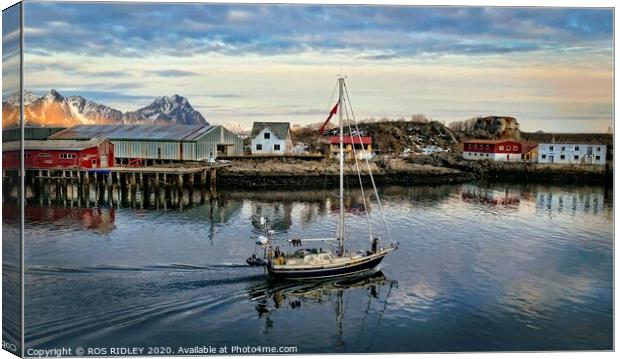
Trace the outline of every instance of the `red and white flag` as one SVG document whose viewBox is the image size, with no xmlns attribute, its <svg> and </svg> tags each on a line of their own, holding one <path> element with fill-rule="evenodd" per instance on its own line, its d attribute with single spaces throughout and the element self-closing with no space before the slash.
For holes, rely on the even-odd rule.
<svg viewBox="0 0 620 359">
<path fill-rule="evenodd" d="M 339 103 L 336 103 L 336 104 L 332 109 L 329 114 L 327 118 L 319 130 L 319 134 L 323 134 L 324 130 L 326 126 L 330 120 L 337 112 Z"/>
</svg>

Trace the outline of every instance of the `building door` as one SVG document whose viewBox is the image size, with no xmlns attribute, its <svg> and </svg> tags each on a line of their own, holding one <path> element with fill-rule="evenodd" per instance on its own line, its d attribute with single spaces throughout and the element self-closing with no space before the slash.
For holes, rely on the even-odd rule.
<svg viewBox="0 0 620 359">
<path fill-rule="evenodd" d="M 108 167 L 108 158 L 107 154 L 103 154 L 105 155 L 101 155 L 100 160 L 101 167 L 106 168 Z"/>
<path fill-rule="evenodd" d="M 554 157 L 555 156 L 551 155 L 549 157 L 549 163 L 554 163 Z"/>
</svg>

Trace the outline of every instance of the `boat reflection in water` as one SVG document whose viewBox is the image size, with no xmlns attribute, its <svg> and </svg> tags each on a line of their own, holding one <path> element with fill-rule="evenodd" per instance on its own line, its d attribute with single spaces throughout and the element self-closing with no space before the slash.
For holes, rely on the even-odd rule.
<svg viewBox="0 0 620 359">
<path fill-rule="evenodd" d="M 331 279 L 297 281 L 276 279 L 269 277 L 264 281 L 249 288 L 250 301 L 257 301 L 255 308 L 258 314 L 258 318 L 265 320 L 265 332 L 269 332 L 269 329 L 273 327 L 273 320 L 270 315 L 279 310 L 303 310 L 312 306 L 331 305 L 335 307 L 336 330 L 340 344 L 344 345 L 342 338 L 342 326 L 345 319 L 345 302 L 344 298 L 346 293 L 356 291 L 355 295 L 362 295 L 367 297 L 367 308 L 370 308 L 373 301 L 378 303 L 382 309 L 380 315 L 385 311 L 390 294 L 393 288 L 399 286 L 397 281 L 387 279 L 379 268 L 359 275 L 342 277 Z"/>
</svg>

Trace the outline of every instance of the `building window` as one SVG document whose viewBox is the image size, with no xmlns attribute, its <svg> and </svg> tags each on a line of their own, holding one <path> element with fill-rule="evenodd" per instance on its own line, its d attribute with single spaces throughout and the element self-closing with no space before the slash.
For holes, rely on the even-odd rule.
<svg viewBox="0 0 620 359">
<path fill-rule="evenodd" d="M 75 154 L 71 154 L 63 153 L 64 154 L 60 154 L 60 158 L 63 159 L 73 159 L 75 158 Z"/>
<path fill-rule="evenodd" d="M 487 152 L 486 157 L 489 157 L 489 154 Z"/>
<path fill-rule="evenodd" d="M 565 146 L 562 146 L 561 149 L 561 151 L 565 151 Z"/>
<path fill-rule="evenodd" d="M 575 146 L 575 151 L 579 151 L 579 146 Z"/>
<path fill-rule="evenodd" d="M 601 151 L 601 147 L 597 147 L 597 151 L 601 152 L 599 151 Z"/>
<path fill-rule="evenodd" d="M 511 146 L 506 146 L 506 150 L 509 151 L 511 150 Z M 500 148 L 501 150 L 501 147 Z"/>
<path fill-rule="evenodd" d="M 566 159 L 565 158 L 565 155 L 561 155 L 560 158 L 562 160 Z"/>
<path fill-rule="evenodd" d="M 280 144 L 274 144 L 274 151 L 280 151 Z"/>
<path fill-rule="evenodd" d="M 31 154 L 30 153 L 26 153 L 24 154 L 25 158 L 30 158 L 31 156 Z"/>
<path fill-rule="evenodd" d="M 574 160 L 578 160 L 579 158 L 579 156 L 578 155 L 574 155 Z"/>
<path fill-rule="evenodd" d="M 549 146 L 549 150 L 552 151 L 554 150 L 554 146 Z"/>
<path fill-rule="evenodd" d="M 544 154 L 540 157 L 542 157 L 542 159 L 546 159 L 548 157 Z"/>
<path fill-rule="evenodd" d="M 270 134 L 269 132 L 265 132 L 264 135 L 264 139 L 270 139 Z"/>
<path fill-rule="evenodd" d="M 504 150 L 504 146 L 499 146 L 499 150 L 501 151 Z"/>
<path fill-rule="evenodd" d="M 38 157 L 43 158 L 50 158 L 51 156 L 50 154 L 46 153 L 42 153 L 38 154 Z"/>
<path fill-rule="evenodd" d="M 257 144 L 256 146 L 256 150 L 261 151 L 262 151 L 262 144 Z"/>
<path fill-rule="evenodd" d="M 600 160 L 600 156 L 595 156 L 595 158 L 597 161 Z"/>
</svg>

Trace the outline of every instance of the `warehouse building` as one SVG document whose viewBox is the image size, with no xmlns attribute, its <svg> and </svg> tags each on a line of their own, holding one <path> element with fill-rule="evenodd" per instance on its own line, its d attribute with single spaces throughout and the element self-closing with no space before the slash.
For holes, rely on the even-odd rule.
<svg viewBox="0 0 620 359">
<path fill-rule="evenodd" d="M 140 159 L 145 161 L 147 165 L 165 162 L 188 161 L 202 161 L 217 157 L 218 155 L 235 156 L 242 155 L 243 145 L 242 139 L 222 126 L 198 125 L 78 125 L 57 133 L 49 137 L 49 140 L 90 140 L 96 138 L 106 138 L 114 145 L 116 158 L 119 165 L 128 164 L 131 160 Z"/>
<path fill-rule="evenodd" d="M 58 140 L 54 141 L 36 140 L 24 140 L 24 164 L 26 169 L 84 169 L 107 168 L 114 163 L 114 147 L 108 140 L 102 139 L 93 139 L 88 141 L 68 140 Z M 3 153 L 3 169 L 18 169 L 20 165 L 20 141 L 14 141 L 10 142 L 4 142 L 2 147 Z"/>
<path fill-rule="evenodd" d="M 67 127 L 48 127 L 28 126 L 24 126 L 23 133 L 24 140 L 42 140 L 46 139 L 50 136 L 65 129 Z M 2 130 L 2 142 L 20 141 L 22 134 L 21 127 L 13 127 L 11 128 L 7 128 Z"/>
</svg>

